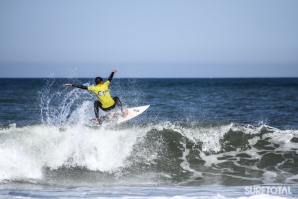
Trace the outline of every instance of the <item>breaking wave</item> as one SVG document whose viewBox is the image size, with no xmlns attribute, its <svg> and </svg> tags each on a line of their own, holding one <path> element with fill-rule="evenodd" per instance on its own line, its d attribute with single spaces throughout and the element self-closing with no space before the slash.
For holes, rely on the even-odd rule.
<svg viewBox="0 0 298 199">
<path fill-rule="evenodd" d="M 103 126 L 97 129 L 92 129 L 79 123 L 65 126 L 57 126 L 41 125 L 18 127 L 14 125 L 0 129 L 0 152 L 1 156 L 0 173 L 0 179 L 1 183 L 16 182 L 26 182 L 46 184 L 61 184 L 67 186 L 84 185 L 96 185 L 119 184 L 123 185 L 144 184 L 173 184 L 186 185 L 219 184 L 228 185 L 274 183 L 298 183 L 297 169 L 298 155 L 298 130 L 280 130 L 266 125 L 256 126 L 231 124 L 219 125 L 212 124 L 204 125 L 163 123 L 149 124 L 109 126 Z"/>
</svg>

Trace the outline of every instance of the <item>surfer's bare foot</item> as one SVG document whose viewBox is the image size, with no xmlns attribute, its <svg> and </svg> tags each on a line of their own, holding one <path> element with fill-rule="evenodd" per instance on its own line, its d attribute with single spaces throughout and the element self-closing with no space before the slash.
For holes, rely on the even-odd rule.
<svg viewBox="0 0 298 199">
<path fill-rule="evenodd" d="M 122 115 L 124 119 L 128 114 L 128 110 L 127 109 L 123 111 L 123 115 Z"/>
<path fill-rule="evenodd" d="M 96 124 L 99 125 L 102 123 L 100 119 L 99 118 L 95 118 L 90 121 Z"/>
</svg>

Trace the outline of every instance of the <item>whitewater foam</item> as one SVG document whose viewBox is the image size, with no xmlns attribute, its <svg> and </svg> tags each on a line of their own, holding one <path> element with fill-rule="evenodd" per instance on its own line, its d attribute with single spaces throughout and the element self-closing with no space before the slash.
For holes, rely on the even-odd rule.
<svg viewBox="0 0 298 199">
<path fill-rule="evenodd" d="M 54 170 L 63 167 L 84 167 L 90 170 L 106 172 L 112 172 L 126 165 L 125 159 L 130 156 L 133 146 L 137 142 L 138 137 L 142 135 L 142 131 L 121 130 L 103 129 L 92 129 L 82 126 L 70 126 L 62 129 L 56 126 L 40 125 L 27 127 L 13 128 L 2 130 L 0 134 L 1 138 L 0 152 L 1 156 L 0 172 L 1 180 L 14 180 L 26 178 L 34 178 L 38 179 L 42 178 L 42 171 L 44 167 Z"/>
<path fill-rule="evenodd" d="M 71 169 L 69 175 L 76 175 L 73 169 L 81 169 L 88 171 L 111 174 L 120 178 L 125 179 L 132 182 L 142 176 L 147 176 L 146 183 L 158 182 L 168 182 L 175 181 L 179 175 L 186 175 L 179 184 L 197 183 L 208 179 L 209 175 L 226 176 L 237 179 L 269 183 L 282 180 L 287 183 L 292 183 L 296 181 L 295 175 L 283 165 L 295 165 L 294 155 L 298 148 L 295 142 L 290 141 L 297 136 L 296 132 L 286 130 L 270 131 L 264 133 L 256 132 L 249 134 L 236 129 L 235 124 L 223 125 L 219 127 L 201 127 L 197 125 L 193 127 L 184 127 L 177 124 L 165 123 L 141 125 L 120 125 L 116 126 L 104 125 L 97 129 L 87 128 L 81 120 L 76 123 L 68 122 L 62 126 L 46 125 L 39 125 L 18 127 L 14 126 L 0 129 L 0 153 L 1 157 L 0 168 L 1 181 L 8 181 L 37 179 L 45 179 L 45 170 L 54 172 L 64 169 Z M 232 128 L 242 136 L 243 145 L 239 145 L 239 141 L 229 141 L 227 134 L 232 133 Z M 69 120 L 75 120 L 77 113 L 85 114 L 85 110 L 90 105 L 86 103 L 84 108 L 78 110 Z M 264 130 L 265 127 L 255 127 L 255 131 Z M 269 162 L 271 156 L 281 158 Z M 228 148 L 224 145 L 230 144 Z M 207 140 L 209 134 L 211 138 Z"/>
</svg>

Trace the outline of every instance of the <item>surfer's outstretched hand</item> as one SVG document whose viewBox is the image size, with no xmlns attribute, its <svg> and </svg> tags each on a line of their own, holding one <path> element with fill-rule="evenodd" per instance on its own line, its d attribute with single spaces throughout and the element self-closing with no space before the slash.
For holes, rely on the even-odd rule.
<svg viewBox="0 0 298 199">
<path fill-rule="evenodd" d="M 72 86 L 72 84 L 68 84 L 70 83 L 66 84 L 64 85 L 66 86 Z"/>
<path fill-rule="evenodd" d="M 113 70 L 112 72 L 116 73 L 117 71 L 118 70 Z"/>
</svg>

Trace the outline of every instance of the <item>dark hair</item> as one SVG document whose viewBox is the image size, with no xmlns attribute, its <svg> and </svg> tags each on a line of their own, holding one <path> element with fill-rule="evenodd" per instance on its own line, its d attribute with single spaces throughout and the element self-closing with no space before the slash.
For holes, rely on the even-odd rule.
<svg viewBox="0 0 298 199">
<path fill-rule="evenodd" d="M 96 85 L 102 82 L 104 80 L 100 77 L 96 77 L 95 80 Z"/>
</svg>

